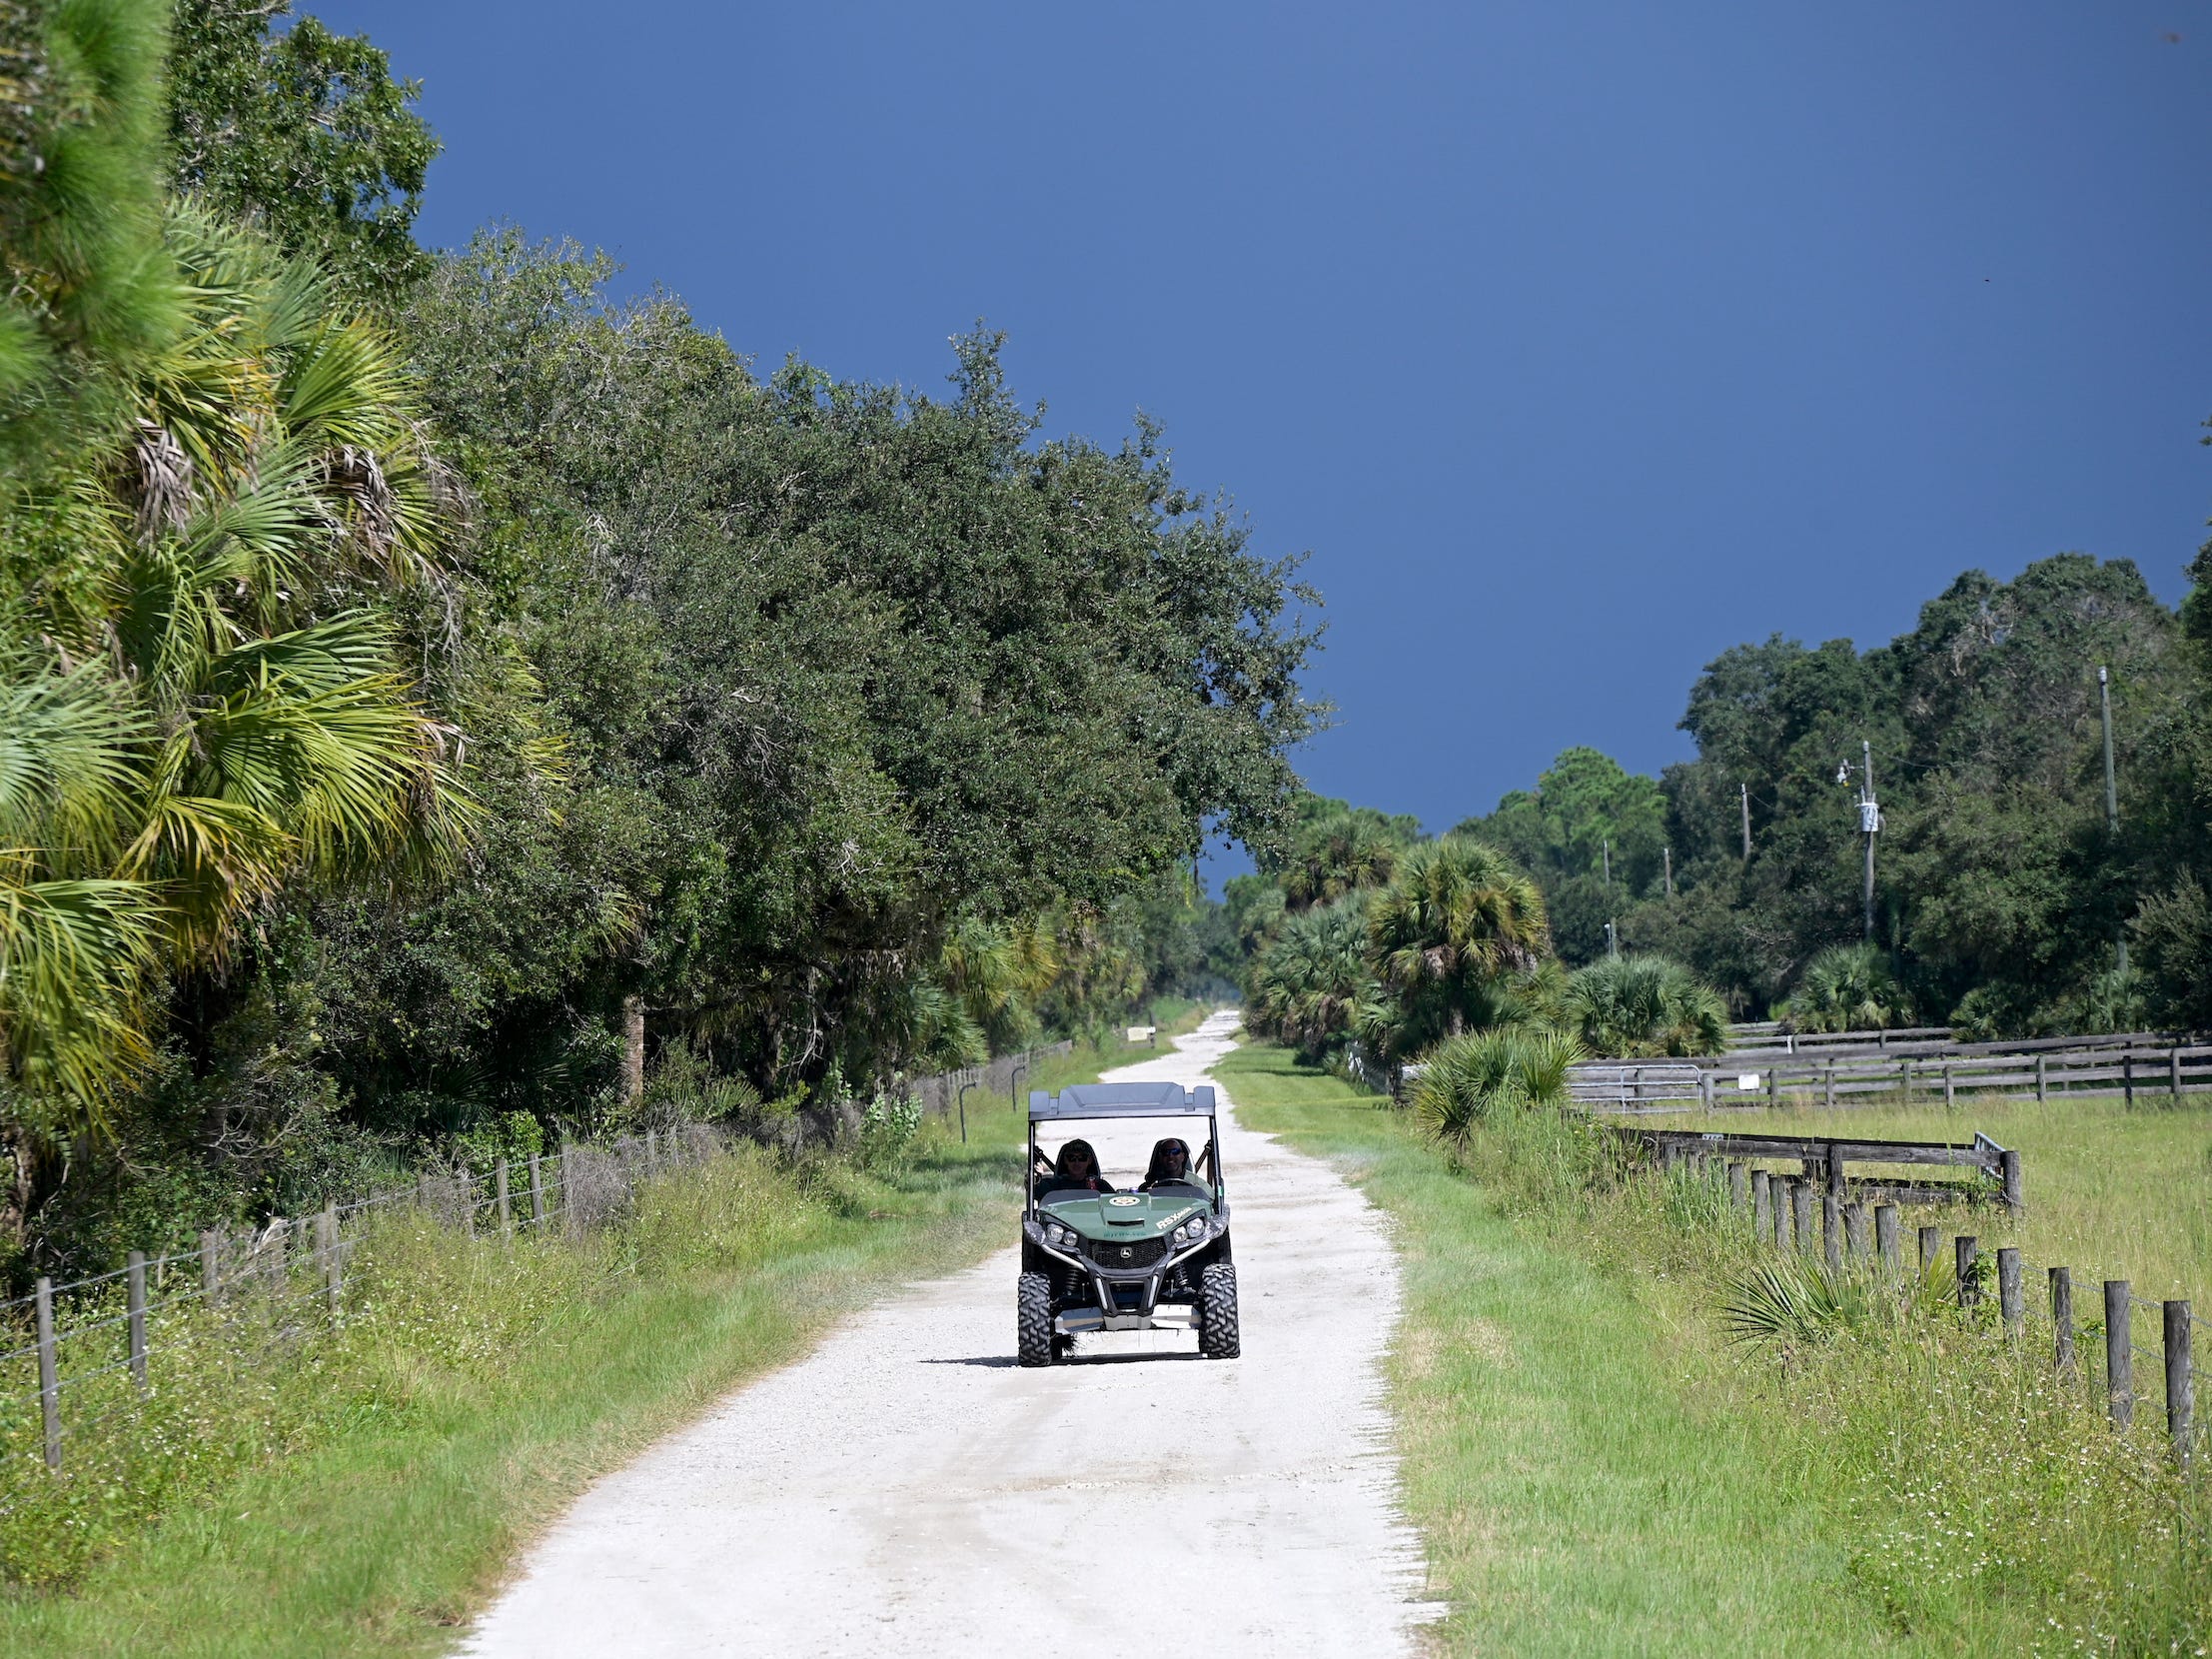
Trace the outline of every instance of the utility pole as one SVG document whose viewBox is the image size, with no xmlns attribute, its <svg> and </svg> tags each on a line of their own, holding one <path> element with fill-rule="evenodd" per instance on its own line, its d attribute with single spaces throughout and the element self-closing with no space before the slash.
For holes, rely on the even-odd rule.
<svg viewBox="0 0 2212 1659">
<path fill-rule="evenodd" d="M 2116 852 L 2118 842 L 2118 826 L 2111 712 L 2108 667 L 2100 666 L 2098 673 L 2102 730 L 2105 801 L 2108 837 Z M 2128 956 L 2124 929 L 2116 930 L 2116 967 L 2123 974 L 2128 970 Z"/>
<path fill-rule="evenodd" d="M 1664 890 L 1665 896 L 1669 901 L 1673 896 L 1673 889 L 1671 875 L 1670 845 L 1662 847 L 1662 862 L 1664 878 Z"/>
<path fill-rule="evenodd" d="M 1741 783 L 1739 787 L 1741 810 L 1741 830 L 1742 858 L 1747 863 L 1751 855 L 1751 831 L 1747 793 L 1747 783 Z"/>
<path fill-rule="evenodd" d="M 1860 800 L 1861 829 L 1864 835 L 1863 900 L 1864 938 L 1871 944 L 1875 936 L 1874 895 L 1874 844 L 1881 823 L 1871 771 L 1870 743 L 1862 739 L 1862 790 Z"/>
<path fill-rule="evenodd" d="M 1609 948 L 1609 957 L 1619 957 L 1617 924 L 1614 920 L 1609 919 L 1606 924 Z"/>
<path fill-rule="evenodd" d="M 1609 895 L 1611 890 L 1610 855 L 1610 839 L 1602 839 L 1602 855 L 1604 862 L 1604 878 L 1606 889 Z"/>
</svg>

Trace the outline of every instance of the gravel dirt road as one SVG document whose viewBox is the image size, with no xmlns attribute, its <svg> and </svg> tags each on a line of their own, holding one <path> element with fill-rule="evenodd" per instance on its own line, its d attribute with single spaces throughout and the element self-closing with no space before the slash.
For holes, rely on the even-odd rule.
<svg viewBox="0 0 2212 1659">
<path fill-rule="evenodd" d="M 1176 1631 L 1215 1655 L 1410 1655 L 1421 1607 L 1419 1541 L 1398 1516 L 1378 1368 L 1399 1306 L 1394 1256 L 1376 1213 L 1326 1165 L 1224 1122 L 1242 1307 L 1244 1358 L 1206 1362 L 1187 1333 L 1107 1333 L 1083 1339 L 1073 1362 L 1035 1371 L 1012 1365 L 1016 1256 L 1011 1247 L 973 1270 L 910 1288 L 837 1329 L 806 1359 L 732 1394 L 701 1421 L 597 1485 L 537 1548 L 463 1650 L 486 1659 L 686 1655 L 1118 1655 Z M 1202 1081 L 1236 1024 L 1217 1015 L 1173 1052 L 1109 1074 L 1112 1079 Z M 1110 1174 L 1142 1159 L 1142 1150 L 1095 1134 Z"/>
</svg>

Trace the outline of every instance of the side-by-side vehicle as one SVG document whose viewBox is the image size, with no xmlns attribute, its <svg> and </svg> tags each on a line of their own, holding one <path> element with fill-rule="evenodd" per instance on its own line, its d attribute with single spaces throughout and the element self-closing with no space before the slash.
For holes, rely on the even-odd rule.
<svg viewBox="0 0 2212 1659">
<path fill-rule="evenodd" d="M 1022 1257 L 1017 1299 L 1018 1363 L 1043 1366 L 1068 1355 L 1078 1334 L 1107 1330 L 1196 1329 L 1200 1352 L 1210 1358 L 1236 1358 L 1240 1351 L 1236 1273 L 1231 1254 L 1228 1199 L 1222 1169 L 1215 1090 L 1209 1085 L 1189 1090 L 1174 1082 L 1071 1085 L 1056 1094 L 1033 1091 L 1029 1103 L 1029 1188 L 1022 1223 Z M 1075 1123 L 1122 1124 L 1149 1119 L 1174 1124 L 1173 1140 L 1204 1132 L 1204 1149 L 1167 1175 L 1155 1171 L 1134 1190 L 1103 1190 L 1104 1181 L 1069 1181 L 1040 1155 L 1039 1128 L 1055 1139 Z"/>
</svg>

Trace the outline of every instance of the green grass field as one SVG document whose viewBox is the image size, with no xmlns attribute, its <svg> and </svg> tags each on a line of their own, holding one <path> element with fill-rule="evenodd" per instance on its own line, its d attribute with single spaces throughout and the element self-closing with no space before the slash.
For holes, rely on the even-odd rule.
<svg viewBox="0 0 2212 1659">
<path fill-rule="evenodd" d="M 1409 1512 L 1428 1542 L 1431 1592 L 1451 1609 L 1434 1640 L 1448 1654 L 1775 1654 L 1798 1651 L 1929 1653 L 2031 1652 L 2038 1634 L 2023 1613 L 1967 1595 L 1915 1609 L 1920 1622 L 1901 1618 L 1849 1568 L 1865 1524 L 1851 1509 L 1849 1474 L 1820 1464 L 1800 1423 L 1776 1405 L 1763 1377 L 1719 1345 L 1682 1281 L 1602 1266 L 1556 1229 L 1510 1214 L 1386 1103 L 1265 1045 L 1236 1050 L 1218 1069 L 1245 1122 L 1333 1160 L 1392 1218 L 1403 1265 L 1407 1311 L 1389 1366 Z"/>
<path fill-rule="evenodd" d="M 2186 1297 L 2212 1311 L 2212 1104 L 2203 1096 L 2185 1096 L 2178 1106 L 2147 1090 L 2143 1103 L 2128 1109 L 2118 1095 L 2057 1097 L 2043 1103 L 1962 1097 L 1954 1108 L 1875 1106 L 1829 1111 L 1802 1102 L 1770 1113 L 1654 1118 L 1664 1127 L 1741 1127 L 1747 1124 L 1788 1124 L 1788 1132 L 1908 1139 L 1967 1140 L 1978 1130 L 2021 1152 L 2026 1213 L 2009 1225 L 1994 1211 L 1979 1212 L 1975 1221 L 1994 1244 L 2015 1242 L 2038 1264 L 2072 1266 L 2077 1281 L 2126 1277 L 2144 1299 Z"/>
</svg>

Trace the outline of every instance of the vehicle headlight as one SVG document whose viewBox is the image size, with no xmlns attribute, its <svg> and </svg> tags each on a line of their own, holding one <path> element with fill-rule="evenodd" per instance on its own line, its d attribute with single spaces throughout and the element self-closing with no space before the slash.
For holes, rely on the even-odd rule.
<svg viewBox="0 0 2212 1659">
<path fill-rule="evenodd" d="M 1207 1229 L 1207 1219 L 1205 1215 L 1199 1214 L 1192 1217 L 1176 1230 L 1176 1236 L 1187 1241 L 1195 1241 L 1205 1236 Z"/>
<path fill-rule="evenodd" d="M 1075 1236 L 1071 1230 L 1056 1222 L 1048 1221 L 1043 1228 L 1045 1241 L 1050 1246 L 1056 1248 L 1066 1248 L 1073 1244 Z"/>
</svg>

